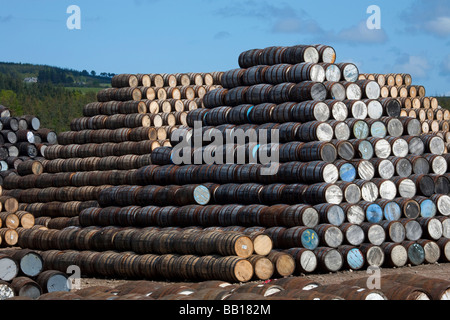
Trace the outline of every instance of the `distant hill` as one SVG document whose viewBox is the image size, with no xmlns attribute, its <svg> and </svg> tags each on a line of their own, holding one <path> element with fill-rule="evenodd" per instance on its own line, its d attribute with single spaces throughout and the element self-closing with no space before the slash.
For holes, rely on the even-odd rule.
<svg viewBox="0 0 450 320">
<path fill-rule="evenodd" d="M 43 65 L 26 64 L 16 63 L 0 62 L 0 73 L 16 78 L 25 80 L 26 79 L 36 78 L 39 83 L 50 83 L 67 87 L 108 87 L 112 77 L 116 74 L 103 72 L 99 74 L 95 71 L 88 72 L 87 70 L 80 71 Z"/>
<path fill-rule="evenodd" d="M 0 104 L 10 108 L 15 116 L 28 115 L 34 115 L 40 118 L 42 126 L 59 132 L 70 131 L 70 121 L 74 118 L 81 117 L 84 105 L 96 101 L 96 95 L 99 90 L 109 87 L 113 73 L 102 73 L 98 76 L 95 71 L 89 72 L 85 70 L 81 71 L 41 65 L 13 63 L 0 63 Z"/>
</svg>

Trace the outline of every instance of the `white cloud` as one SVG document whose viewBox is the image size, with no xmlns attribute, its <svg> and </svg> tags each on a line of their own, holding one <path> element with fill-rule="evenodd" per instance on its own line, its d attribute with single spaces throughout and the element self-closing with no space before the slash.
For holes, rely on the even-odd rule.
<svg viewBox="0 0 450 320">
<path fill-rule="evenodd" d="M 428 60 L 425 56 L 403 55 L 397 60 L 396 65 L 391 70 L 396 73 L 406 73 L 410 74 L 415 79 L 426 79 L 430 76 L 430 71 L 432 68 Z"/>
<path fill-rule="evenodd" d="M 450 35 L 450 7 L 448 4 L 448 0 L 417 0 L 412 3 L 413 4 L 402 13 L 401 18 L 406 22 L 406 32 L 425 33 L 431 34 L 437 37 L 446 37 Z"/>
<path fill-rule="evenodd" d="M 367 27 L 366 21 L 362 21 L 356 25 L 342 30 L 334 35 L 331 32 L 330 38 L 335 41 L 345 42 L 352 43 L 363 43 L 368 44 L 372 43 L 377 44 L 385 43 L 388 39 L 387 35 L 383 29 L 374 29 L 372 30 Z"/>
<path fill-rule="evenodd" d="M 430 32 L 443 37 L 448 36 L 450 35 L 450 16 L 441 16 L 443 17 L 439 17 L 432 21 L 427 22 L 425 25 L 425 29 L 429 31 Z"/>
</svg>

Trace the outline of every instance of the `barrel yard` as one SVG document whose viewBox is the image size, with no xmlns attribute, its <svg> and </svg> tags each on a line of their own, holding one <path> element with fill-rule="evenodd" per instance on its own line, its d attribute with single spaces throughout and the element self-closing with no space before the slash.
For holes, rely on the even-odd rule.
<svg viewBox="0 0 450 320">
<path fill-rule="evenodd" d="M 450 298 L 449 277 L 437 280 L 423 276 L 383 275 L 380 290 L 367 289 L 367 276 L 332 285 L 322 285 L 308 276 L 352 271 L 387 270 L 396 268 L 448 266 L 450 259 L 450 112 L 440 107 L 437 98 L 428 96 L 427 91 L 408 74 L 370 74 L 361 72 L 355 64 L 339 60 L 339 53 L 328 45 L 298 45 L 289 47 L 276 46 L 242 52 L 236 59 L 236 69 L 206 73 L 151 74 L 119 74 L 112 79 L 112 88 L 101 90 L 94 101 L 83 108 L 83 118 L 70 119 L 71 131 L 58 133 L 39 128 L 38 116 L 14 117 L 2 106 L 0 142 L 5 139 L 2 149 L 1 235 L 4 266 L 18 266 L 26 253 L 42 262 L 42 271 L 29 277 L 18 268 L 13 277 L 9 272 L 3 282 L 1 298 L 84 299 L 132 299 L 255 300 L 267 298 L 309 300 L 441 300 Z M 64 283 L 70 266 L 78 266 L 83 278 L 126 280 L 130 282 L 114 288 L 97 287 L 71 291 Z"/>
</svg>

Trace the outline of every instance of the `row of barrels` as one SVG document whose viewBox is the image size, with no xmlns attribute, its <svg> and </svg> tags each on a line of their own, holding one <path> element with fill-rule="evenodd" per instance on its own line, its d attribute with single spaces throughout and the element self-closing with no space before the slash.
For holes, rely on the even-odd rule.
<svg viewBox="0 0 450 320">
<path fill-rule="evenodd" d="M 112 87 L 117 88 L 121 88 L 130 87 L 134 88 L 142 86 L 145 87 L 166 87 L 189 86 L 203 86 L 220 85 L 221 72 L 213 72 L 211 73 L 183 73 L 169 74 L 165 73 L 161 74 L 122 74 L 116 75 L 112 78 L 111 83 Z"/>
<path fill-rule="evenodd" d="M 2 249 L 0 252 L 0 259 L 2 267 L 0 271 L 0 300 L 6 300 L 15 297 L 23 297 L 33 299 L 37 299 L 43 294 L 55 291 L 70 291 L 70 285 L 68 279 L 68 275 L 62 272 L 54 270 L 46 270 L 44 266 L 44 261 L 43 256 L 39 252 L 26 249 L 17 249 Z"/>
<path fill-rule="evenodd" d="M 81 158 L 100 157 L 134 155 L 145 155 L 155 149 L 164 145 L 171 145 L 170 140 L 158 140 L 148 140 L 136 142 L 130 141 L 118 143 L 99 143 L 101 144 L 94 143 L 79 145 L 70 145 L 64 146 L 59 144 L 47 147 L 44 151 L 43 157 L 49 160 L 62 159 Z M 157 134 L 167 134 L 166 129 L 162 129 L 161 131 L 158 130 Z M 151 134 L 151 128 L 149 128 L 148 133 Z"/>
<path fill-rule="evenodd" d="M 305 123 L 313 121 L 327 121 L 331 120 L 338 121 L 354 120 L 354 119 L 371 121 L 383 119 L 385 117 L 400 117 L 402 110 L 397 100 L 387 99 L 378 100 L 370 99 L 365 100 L 349 100 L 339 101 L 335 100 L 315 101 L 307 101 L 299 103 L 290 102 L 281 104 L 265 103 L 255 105 L 245 104 L 232 107 L 219 107 L 212 109 L 198 109 L 189 113 L 187 120 L 190 127 L 194 127 L 195 121 L 199 121 L 205 126 L 217 126 L 225 124 L 239 125 L 246 124 L 256 124 L 277 123 L 296 122 Z"/>
<path fill-rule="evenodd" d="M 219 86 L 211 85 L 209 86 L 189 86 L 167 87 L 136 87 L 114 88 L 101 89 L 97 94 L 97 101 L 99 102 L 122 101 L 120 102 L 132 101 L 151 100 L 149 101 L 158 100 L 165 100 L 169 99 L 182 100 L 188 100 L 193 101 L 197 98 L 202 99 L 208 91 L 214 90 Z"/>
<path fill-rule="evenodd" d="M 273 255 L 284 261 L 284 267 L 277 267 L 278 277 L 283 270 L 290 269 L 284 276 L 288 276 L 293 274 L 310 273 L 317 271 L 334 272 L 347 269 L 356 270 L 369 266 L 378 267 L 401 267 L 408 264 L 419 265 L 426 263 L 449 262 L 450 239 L 442 237 L 436 241 L 424 239 L 394 242 L 384 242 L 378 245 L 367 243 L 356 245 L 339 244 L 338 237 L 342 233 L 336 233 L 337 228 L 328 226 L 328 237 L 323 236 L 319 243 L 318 233 L 311 229 L 307 229 L 308 235 L 301 240 L 301 228 L 284 230 L 288 234 L 295 235 L 295 238 L 285 237 L 291 243 L 288 249 L 271 250 L 268 255 L 258 255 L 257 258 L 252 254 L 246 258 L 238 257 L 255 263 L 264 256 L 271 260 Z M 180 231 L 166 231 L 162 230 L 144 231 L 133 229 L 120 229 L 108 228 L 112 232 L 105 231 L 101 233 L 106 242 L 110 242 L 111 234 L 115 234 L 112 243 L 120 242 L 119 251 L 114 245 L 100 246 L 101 252 L 107 254 L 112 252 L 116 254 L 151 255 L 192 255 L 199 256 L 194 248 L 187 250 L 183 249 L 183 241 L 179 239 L 178 245 L 174 244 L 169 247 L 160 243 L 175 242 L 174 238 L 180 237 L 185 240 L 199 237 L 192 230 Z M 80 264 L 81 269 L 91 275 L 114 276 L 125 276 L 132 277 L 133 266 L 122 260 L 121 267 L 125 274 L 118 274 L 114 267 L 107 265 L 103 265 L 103 271 L 90 272 Z M 182 277 L 172 274 L 167 274 L 166 279 L 199 280 L 194 276 Z M 55 263 L 50 266 L 54 268 L 66 268 L 68 262 L 67 258 L 59 260 L 61 264 Z M 274 230 L 269 229 L 265 234 L 274 236 L 274 243 L 283 247 L 283 242 L 273 235 Z M 147 239 L 145 248 L 137 243 L 143 236 Z M 101 231 L 94 228 L 89 230 L 94 236 Z M 73 229 L 69 228 L 58 233 L 74 233 Z M 133 239 L 122 242 L 125 233 Z M 309 239 L 308 245 L 312 250 L 301 246 Z M 160 278 L 150 270 L 147 271 L 153 273 L 151 280 Z M 323 247 L 319 247 L 322 240 L 327 244 Z M 155 241 L 159 246 L 152 245 L 148 244 Z M 76 235 L 74 243 L 78 242 Z M 185 233 L 184 238 L 179 234 Z M 54 256 L 63 258 L 59 254 Z M 300 247 L 291 247 L 295 244 Z M 245 281 L 252 280 L 253 276 Z M 352 236 L 347 238 L 355 240 Z M 70 249 L 56 249 L 63 250 L 74 250 Z M 331 232 L 330 228 L 336 228 Z M 200 245 L 196 243 L 196 248 Z M 60 248 L 65 246 L 60 244 Z"/>
<path fill-rule="evenodd" d="M 360 81 L 356 82 L 324 82 L 304 81 L 297 84 L 288 82 L 276 85 L 264 84 L 260 84 L 249 86 L 242 86 L 229 89 L 218 89 L 208 92 L 204 98 L 204 107 L 211 108 L 222 106 L 236 106 L 242 104 L 251 104 L 274 103 L 279 104 L 288 102 L 321 101 L 332 99 L 340 101 L 347 100 L 380 99 L 380 91 L 379 87 L 373 88 L 373 85 L 378 86 L 375 82 Z"/>
<path fill-rule="evenodd" d="M 404 85 L 399 87 L 395 86 L 382 86 L 380 89 L 380 96 L 384 98 L 390 97 L 393 98 L 426 98 L 426 91 L 424 87 L 419 85 L 412 85 L 406 86 Z M 368 81 L 366 80 L 357 80 L 360 81 Z"/>
<path fill-rule="evenodd" d="M 125 128 L 148 127 L 152 125 L 159 125 L 161 121 L 156 116 L 152 116 L 148 114 L 160 115 L 158 116 L 163 118 L 163 114 L 171 113 L 175 115 L 177 114 L 194 110 L 198 108 L 197 103 L 191 101 L 187 104 L 183 104 L 183 100 L 171 100 L 175 102 L 168 100 L 160 100 L 162 101 L 155 100 L 150 103 L 148 113 L 150 114 L 143 113 L 122 114 L 106 115 L 96 115 L 88 117 L 75 118 L 71 122 L 70 126 L 72 131 L 80 131 L 89 129 L 93 130 L 104 129 L 116 129 Z"/>
<path fill-rule="evenodd" d="M 381 86 L 389 85 L 390 86 L 397 86 L 399 87 L 404 85 L 408 86 L 412 84 L 412 77 L 410 74 L 404 73 L 397 73 L 381 74 L 361 73 L 358 78 L 358 79 L 363 80 L 372 80 L 377 81 L 377 83 Z"/>
<path fill-rule="evenodd" d="M 369 277 L 358 278 L 337 284 L 325 284 L 303 277 L 289 277 L 272 280 L 268 282 L 258 281 L 238 284 L 217 280 L 194 282 L 171 283 L 145 280 L 128 282 L 114 287 L 96 286 L 84 288 L 70 293 L 64 292 L 58 292 L 42 295 L 38 300 L 56 299 L 65 300 L 198 300 L 234 301 L 241 300 L 247 301 L 260 300 L 337 300 L 445 300 L 449 293 L 449 282 L 408 273 L 394 275 L 386 275 L 381 278 L 382 286 L 381 290 L 367 288 L 370 281 Z"/>
<path fill-rule="evenodd" d="M 402 98 L 397 98 L 397 99 L 401 104 L 402 108 L 407 109 L 426 109 L 426 110 L 430 109 L 435 110 L 439 108 L 439 102 L 437 98 L 433 97 L 417 97 L 413 98 L 409 97 L 404 97 Z"/>
<path fill-rule="evenodd" d="M 357 67 L 351 63 L 339 63 L 335 64 L 327 63 L 315 63 L 303 62 L 305 63 L 293 64 L 259 65 L 244 69 L 234 69 L 224 72 L 222 79 L 222 87 L 229 89 L 244 86 L 248 86 L 260 84 L 269 84 L 276 85 L 284 83 L 297 83 L 305 81 L 324 82 L 326 81 L 335 83 L 342 81 L 347 82 L 366 81 L 364 80 L 358 80 L 354 77 L 358 75 Z M 352 68 L 352 72 L 348 71 Z M 377 82 L 373 81 L 377 86 Z"/>
<path fill-rule="evenodd" d="M 407 109 L 403 108 L 401 111 L 401 116 L 409 116 L 417 119 L 423 122 L 427 121 L 430 126 L 432 122 L 429 121 L 435 121 L 442 126 L 444 122 L 441 123 L 441 121 L 446 121 L 450 120 L 450 110 L 439 108 L 434 110 L 432 109 Z"/>
<path fill-rule="evenodd" d="M 57 201 L 42 203 L 38 202 L 28 203 L 20 203 L 18 211 L 25 211 L 33 215 L 35 221 L 35 225 L 39 225 L 47 227 L 51 229 L 58 229 L 56 226 L 48 225 L 48 222 L 53 218 L 67 218 L 78 217 L 81 212 L 86 209 L 91 208 L 99 207 L 98 201 L 94 200 L 89 201 Z"/>
<path fill-rule="evenodd" d="M 74 145 L 114 143 L 133 142 L 140 142 L 144 140 L 166 140 L 164 139 L 158 139 L 162 137 L 157 129 L 163 127 L 163 138 L 168 136 L 167 130 L 172 130 L 180 126 L 185 126 L 187 123 L 187 113 L 166 113 L 153 117 L 153 125 L 146 127 L 125 128 L 115 129 L 88 129 L 80 131 L 70 131 L 62 132 L 58 136 L 60 146 Z M 154 125 L 155 121 L 158 122 L 158 126 Z"/>
<path fill-rule="evenodd" d="M 295 64 L 304 62 L 315 63 L 321 62 L 330 63 L 334 63 L 336 60 L 336 53 L 333 47 L 325 45 L 318 44 L 316 45 L 300 45 L 284 47 L 282 46 L 274 46 L 261 49 L 253 49 L 242 52 L 239 56 L 238 63 L 241 68 L 248 68 L 260 65 L 272 65 L 288 63 L 289 64 Z"/>
<path fill-rule="evenodd" d="M 117 225 L 125 227 L 131 226 L 140 227 L 155 226 L 168 227 L 172 225 L 180 226 L 199 226 L 206 227 L 219 226 L 242 225 L 249 227 L 253 225 L 270 227 L 281 226 L 288 226 L 292 227 L 297 225 L 313 227 L 319 224 L 331 224 L 339 226 L 345 222 L 361 225 L 363 222 L 378 223 L 384 220 L 395 221 L 404 218 L 411 219 L 447 216 L 450 203 L 450 198 L 446 195 L 434 195 L 430 197 L 417 196 L 413 198 L 378 199 L 371 201 L 370 196 L 366 196 L 364 200 L 354 203 L 344 203 L 338 204 L 324 203 L 312 205 L 300 204 L 276 204 L 272 205 L 252 204 L 248 205 L 232 204 L 217 205 L 219 204 L 203 205 L 193 204 L 180 207 L 170 206 L 166 204 L 141 206 L 135 204 L 122 207 L 112 206 L 104 208 L 97 207 L 87 208 L 79 213 L 79 224 L 83 226 L 99 225 L 100 226 Z M 448 220 L 443 217 L 444 228 L 448 228 Z"/>
</svg>

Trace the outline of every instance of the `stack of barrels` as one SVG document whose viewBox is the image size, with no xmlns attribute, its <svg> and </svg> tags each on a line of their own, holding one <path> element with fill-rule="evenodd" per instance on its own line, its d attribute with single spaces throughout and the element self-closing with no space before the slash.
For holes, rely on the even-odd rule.
<svg viewBox="0 0 450 320">
<path fill-rule="evenodd" d="M 30 176 L 10 175 L 4 180 L 5 195 L 16 197 L 24 208 L 39 219 L 49 214 L 48 230 L 22 230 L 18 246 L 45 252 L 44 260 L 61 271 L 70 263 L 82 266 L 82 272 L 94 276 L 184 280 L 220 280 L 239 282 L 296 274 L 358 270 L 369 267 L 395 267 L 450 261 L 450 191 L 449 158 L 444 140 L 439 134 L 424 131 L 419 119 L 402 115 L 402 101 L 391 96 L 383 97 L 381 85 L 375 80 L 361 79 L 356 64 L 336 61 L 336 50 L 326 45 L 298 46 L 248 50 L 239 56 L 239 68 L 220 73 L 197 75 L 119 75 L 112 80 L 113 88 L 99 92 L 98 101 L 84 107 L 84 118 L 71 121 L 72 131 L 58 135 L 59 145 L 45 148 L 44 174 Z M 189 86 L 198 93 L 201 78 L 204 83 L 219 84 L 217 88 L 204 86 L 202 98 L 186 93 Z M 183 122 L 167 122 L 168 118 L 184 119 Z"/>
<path fill-rule="evenodd" d="M 66 273 L 46 268 L 44 260 L 39 252 L 26 249 L 2 249 L 0 252 L 0 259 L 2 267 L 0 270 L 0 300 L 21 299 L 38 299 L 41 295 L 53 292 L 68 292 L 71 288 L 70 282 L 68 281 L 69 277 Z"/>
<path fill-rule="evenodd" d="M 135 75 L 129 74 L 116 75 L 112 80 L 112 88 L 103 90 L 98 93 L 98 102 L 90 103 L 83 108 L 83 117 L 71 120 L 71 131 L 57 134 L 58 144 L 49 147 L 43 152 L 44 158 L 38 159 L 42 167 L 40 172 L 33 174 L 19 170 L 5 178 L 6 194 L 16 197 L 20 203 L 21 209 L 32 213 L 40 224 L 51 229 L 62 229 L 69 226 L 78 226 L 77 217 L 82 210 L 93 207 L 98 207 L 97 199 L 100 191 L 111 186 L 134 183 L 135 170 L 152 163 L 150 155 L 155 148 L 162 146 L 171 146 L 170 139 L 172 131 L 186 125 L 186 116 L 191 111 L 202 107 L 202 97 L 209 91 L 220 87 L 220 73 L 214 73 L 146 74 Z"/>
<path fill-rule="evenodd" d="M 42 128 L 38 117 L 29 115 L 19 116 L 14 116 L 7 107 L 0 105 L 0 186 L 3 185 L 4 178 L 13 173 L 17 173 L 18 167 L 22 162 L 26 162 L 33 160 L 42 159 L 44 150 L 49 146 L 57 144 L 57 136 L 55 132 L 49 129 Z"/>
<path fill-rule="evenodd" d="M 28 229 L 32 229 L 35 225 L 35 218 L 31 213 L 24 211 L 19 211 L 19 205 L 18 200 L 10 196 L 6 196 L 0 195 L 0 247 L 13 247 L 17 245 L 19 237 L 19 230 Z"/>
<path fill-rule="evenodd" d="M 418 85 L 413 85 L 411 76 L 407 74 L 361 74 L 359 79 L 368 79 L 377 81 L 382 89 L 381 93 L 387 97 L 398 98 L 402 106 L 401 116 L 409 117 L 418 119 L 421 123 L 423 133 L 435 133 L 445 140 L 448 149 L 450 142 L 450 110 L 445 109 L 440 106 L 437 98 L 427 96 L 425 87 Z"/>
</svg>

